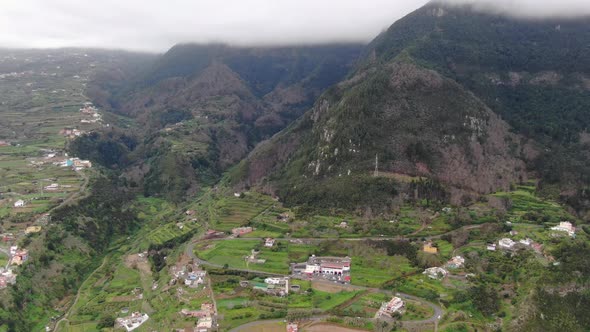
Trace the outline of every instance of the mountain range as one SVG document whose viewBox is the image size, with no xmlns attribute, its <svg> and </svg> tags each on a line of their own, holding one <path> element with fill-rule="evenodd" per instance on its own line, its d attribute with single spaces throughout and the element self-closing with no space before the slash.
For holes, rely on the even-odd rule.
<svg viewBox="0 0 590 332">
<path fill-rule="evenodd" d="M 540 179 L 539 185 L 549 195 L 576 202 L 576 207 L 586 206 L 587 199 L 571 188 L 584 188 L 588 183 L 587 111 L 590 106 L 590 77 L 588 51 L 590 38 L 589 19 L 525 20 L 478 12 L 469 6 L 459 7 L 431 3 L 392 25 L 365 48 L 363 57 L 347 79 L 334 86 L 318 99 L 313 108 L 289 128 L 256 149 L 242 165 L 243 183 L 250 185 L 269 179 L 287 200 L 299 192 L 306 192 L 319 181 L 325 181 L 324 191 L 347 176 L 381 174 L 378 178 L 403 180 L 425 178 L 435 181 L 453 203 L 471 202 L 481 194 L 502 190 L 529 177 Z M 317 197 L 294 201 L 301 203 L 316 201 Z"/>
<path fill-rule="evenodd" d="M 143 186 L 147 194 L 169 193 L 179 199 L 186 193 L 196 192 L 202 183 L 211 184 L 218 180 L 222 172 L 238 162 L 259 142 L 270 137 L 303 114 L 326 88 L 338 82 L 351 70 L 362 49 L 361 45 L 335 45 L 300 47 L 262 48 L 236 48 L 223 45 L 200 45 L 187 44 L 176 46 L 143 69 L 141 73 L 113 84 L 110 72 L 98 74 L 87 92 L 99 106 L 135 119 L 140 128 L 134 131 L 134 138 L 143 141 L 131 157 L 127 155 L 129 149 L 127 145 L 110 166 L 132 167 L 128 175 L 134 183 L 148 183 Z M 85 151 L 97 151 L 84 145 L 85 149 L 78 149 L 83 156 Z"/>
<path fill-rule="evenodd" d="M 223 45 L 177 45 L 123 84 L 113 84 L 99 75 L 87 92 L 101 106 L 136 119 L 141 124 L 139 148 L 123 166 L 133 170 L 127 176 L 138 185 L 146 177 L 158 190 L 144 184 L 145 193 L 172 192 L 176 197 L 198 190 L 200 182 L 213 183 L 230 167 L 243 160 L 230 174 L 230 181 L 237 187 L 261 186 L 295 204 L 317 202 L 318 198 L 353 188 L 379 188 L 375 193 L 386 208 L 394 200 L 392 192 L 408 194 L 418 200 L 420 194 L 462 205 L 476 200 L 480 195 L 504 189 L 530 178 L 539 179 L 539 188 L 549 196 L 562 199 L 582 212 L 589 205 L 584 189 L 590 176 L 586 111 L 590 106 L 589 19 L 526 20 L 480 12 L 468 6 L 454 6 L 432 2 L 393 24 L 367 45 L 342 45 L 264 48 L 236 48 Z M 337 208 L 351 205 L 341 199 L 320 204 Z M 311 190 L 319 182 L 322 189 Z M 176 178 L 173 169 L 183 176 Z M 354 207 L 363 208 L 364 201 Z"/>
</svg>

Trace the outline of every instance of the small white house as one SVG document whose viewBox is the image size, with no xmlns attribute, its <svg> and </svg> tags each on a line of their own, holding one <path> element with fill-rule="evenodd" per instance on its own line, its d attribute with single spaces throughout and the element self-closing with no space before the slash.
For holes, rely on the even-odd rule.
<svg viewBox="0 0 590 332">
<path fill-rule="evenodd" d="M 264 280 L 265 283 L 271 285 L 280 285 L 285 283 L 285 280 L 282 278 L 271 278 L 269 277 Z"/>
<path fill-rule="evenodd" d="M 49 185 L 44 187 L 44 190 L 50 191 L 54 191 L 59 189 L 59 184 L 57 183 L 53 183 Z"/>
<path fill-rule="evenodd" d="M 498 243 L 499 247 L 503 249 L 512 249 L 516 243 L 512 240 L 508 238 L 502 238 Z"/>
<path fill-rule="evenodd" d="M 464 265 L 465 261 L 465 259 L 461 256 L 454 256 L 448 261 L 447 266 L 449 268 L 460 268 Z"/>
<path fill-rule="evenodd" d="M 560 222 L 559 225 L 552 227 L 551 230 L 559 231 L 562 232 L 566 232 L 569 236 L 574 237 L 576 229 L 575 228 L 571 223 L 566 221 L 567 222 Z"/>
<path fill-rule="evenodd" d="M 423 274 L 427 275 L 429 278 L 433 279 L 437 279 L 444 278 L 448 273 L 448 271 L 440 267 L 431 267 L 433 268 L 429 268 L 424 271 Z"/>
<path fill-rule="evenodd" d="M 275 240 L 271 238 L 267 238 L 266 237 L 264 246 L 267 247 L 273 247 L 275 243 Z"/>
<path fill-rule="evenodd" d="M 15 208 L 24 207 L 25 205 L 25 201 L 21 200 L 19 200 L 15 202 L 14 205 Z"/>
</svg>

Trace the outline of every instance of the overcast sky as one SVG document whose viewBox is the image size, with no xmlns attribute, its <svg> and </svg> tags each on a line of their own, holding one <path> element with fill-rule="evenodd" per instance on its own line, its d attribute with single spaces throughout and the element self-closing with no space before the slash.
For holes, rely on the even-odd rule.
<svg viewBox="0 0 590 332">
<path fill-rule="evenodd" d="M 223 42 L 235 44 L 255 44 L 259 45 L 351 41 L 367 42 L 396 20 L 425 4 L 428 0 L 163 0 L 0 0 L 0 47 L 99 47 L 162 52 L 178 42 Z M 482 8 L 525 16 L 563 15 L 590 13 L 590 0 L 445 0 L 454 2 L 477 1 L 483 3 Z"/>
</svg>

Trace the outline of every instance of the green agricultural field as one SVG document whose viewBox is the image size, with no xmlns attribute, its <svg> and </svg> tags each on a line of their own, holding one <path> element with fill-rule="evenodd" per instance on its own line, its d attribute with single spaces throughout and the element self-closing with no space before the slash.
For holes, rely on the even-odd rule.
<svg viewBox="0 0 590 332">
<path fill-rule="evenodd" d="M 98 330 L 97 327 L 97 323 L 91 322 L 93 323 L 82 323 L 74 325 L 69 325 L 62 330 L 65 332 L 80 332 L 93 331 Z"/>
<path fill-rule="evenodd" d="M 312 298 L 312 305 L 314 309 L 320 309 L 326 311 L 328 311 L 342 305 L 351 300 L 356 296 L 362 292 L 358 291 L 344 292 L 334 293 L 330 293 L 314 290 Z"/>
<path fill-rule="evenodd" d="M 292 227 L 294 228 L 292 236 L 297 237 L 331 238 L 348 237 L 355 237 L 362 236 L 364 231 L 356 231 L 353 225 L 357 222 L 356 218 L 349 216 L 331 216 L 315 215 L 301 220 L 297 220 Z M 345 220 L 349 225 L 349 227 L 343 228 L 338 226 Z"/>
<path fill-rule="evenodd" d="M 226 264 L 231 268 L 245 269 L 282 274 L 288 274 L 290 263 L 306 261 L 311 255 L 317 252 L 318 248 L 312 245 L 290 243 L 284 240 L 278 240 L 273 248 L 264 247 L 262 240 L 236 239 L 230 240 L 211 241 L 200 244 L 195 250 L 195 254 L 208 262 L 222 266 Z M 257 257 L 266 260 L 265 264 L 257 263 L 248 263 L 245 258 L 251 254 L 253 249 L 261 250 Z"/>
<path fill-rule="evenodd" d="M 261 230 L 257 229 L 253 231 L 253 232 L 242 235 L 239 237 L 246 238 L 277 238 L 282 237 L 283 234 L 279 232 L 275 232 L 266 230 Z"/>
<path fill-rule="evenodd" d="M 290 301 L 289 299 L 266 294 L 260 291 L 256 291 L 249 287 L 245 288 L 240 287 L 238 283 L 238 278 L 231 276 L 226 276 L 214 275 L 212 280 L 219 313 L 223 319 L 219 321 L 222 330 L 228 330 L 234 327 L 256 320 L 274 318 L 281 318 L 287 316 L 287 305 Z M 262 278 L 256 278 L 250 281 L 251 284 L 264 282 Z"/>
<path fill-rule="evenodd" d="M 138 330 L 143 331 L 163 331 L 178 327 L 187 327 L 194 326 L 194 320 L 186 319 L 177 314 L 182 308 L 198 309 L 202 303 L 210 301 L 204 288 L 193 289 L 183 287 L 182 298 L 179 299 L 178 285 L 170 287 L 166 286 L 170 279 L 168 268 L 163 269 L 157 282 L 158 287 L 154 290 L 152 286 L 155 279 L 147 262 L 137 265 L 126 262 L 126 256 L 137 253 L 146 248 L 143 239 L 149 231 L 150 225 L 146 225 L 132 242 L 120 241 L 119 246 L 113 248 L 103 263 L 83 284 L 80 290 L 80 296 L 68 319 L 70 324 L 62 324 L 60 331 L 78 331 L 98 323 L 101 317 L 109 316 L 116 317 L 128 316 L 120 311 L 124 308 L 129 308 L 129 312 L 138 311 L 149 313 L 150 319 Z M 140 200 L 142 204 L 158 205 L 158 200 Z M 177 261 L 179 253 L 173 253 L 168 256 L 169 261 Z"/>
<path fill-rule="evenodd" d="M 270 248 L 263 247 L 261 240 L 239 240 L 211 241 L 196 248 L 196 254 L 203 259 L 211 263 L 222 266 L 226 264 L 231 268 L 248 269 L 267 272 L 283 274 L 287 274 L 289 270 L 289 248 L 286 244 L 274 251 Z M 261 250 L 257 258 L 266 260 L 265 264 L 252 263 L 248 263 L 244 257 L 251 255 L 251 250 L 255 248 Z"/>
<path fill-rule="evenodd" d="M 452 255 L 453 249 L 453 245 L 450 243 L 446 241 L 442 240 L 438 240 L 434 242 L 437 246 L 439 251 L 439 255 L 444 259 L 449 259 Z"/>
<path fill-rule="evenodd" d="M 300 244 L 294 244 L 290 243 L 288 246 L 288 254 L 290 262 L 295 263 L 303 262 L 307 261 L 310 256 L 318 253 L 319 249 L 320 248 L 314 245 Z"/>
<path fill-rule="evenodd" d="M 181 237 L 191 233 L 195 231 L 199 228 L 199 225 L 193 222 L 187 222 L 180 225 L 175 224 L 177 223 L 171 223 L 164 225 L 160 226 L 150 233 L 147 237 L 150 242 L 154 244 L 160 245 Z"/>
<path fill-rule="evenodd" d="M 493 196 L 510 200 L 510 206 L 508 213 L 509 220 L 516 223 L 520 222 L 527 223 L 557 223 L 564 220 L 574 220 L 576 219 L 560 205 L 558 203 L 542 199 L 536 195 L 534 186 L 518 186 L 515 191 L 505 192 L 500 192 L 493 194 Z"/>
<path fill-rule="evenodd" d="M 450 290 L 446 288 L 440 280 L 434 280 L 422 274 L 418 274 L 404 279 L 400 285 L 397 289 L 402 292 L 410 294 L 429 300 L 433 301 L 439 297 L 444 298 L 450 296 Z"/>
<path fill-rule="evenodd" d="M 405 299 L 405 312 L 402 317 L 402 321 L 424 320 L 430 317 L 434 314 L 433 309 L 429 306 L 421 302 L 409 299 Z"/>
<path fill-rule="evenodd" d="M 400 256 L 389 256 L 374 254 L 376 255 L 364 256 L 352 256 L 351 277 L 352 284 L 370 287 L 379 287 L 391 280 L 402 278 L 402 276 L 416 272 L 416 268 L 412 267 L 407 258 Z"/>
<path fill-rule="evenodd" d="M 261 243 L 259 240 L 225 240 L 223 241 L 216 241 L 203 244 L 195 248 L 195 254 L 201 258 L 211 263 L 216 264 L 223 265 L 227 264 L 229 267 L 245 269 L 247 267 L 245 257 L 250 254 L 250 251 L 255 247 Z M 258 268 L 262 266 L 256 265 L 256 267 L 251 268 Z"/>
<path fill-rule="evenodd" d="M 8 256 L 5 254 L 1 252 L 0 253 L 0 267 L 4 267 L 8 262 Z"/>
<path fill-rule="evenodd" d="M 356 300 L 344 308 L 342 308 L 342 314 L 349 316 L 357 317 L 373 318 L 381 306 L 382 303 L 391 300 L 391 297 L 385 294 L 381 293 L 367 293 L 360 297 Z"/>
<path fill-rule="evenodd" d="M 268 196 L 255 193 L 246 193 L 241 197 L 229 196 L 216 200 L 208 209 L 209 217 L 213 228 L 223 231 L 231 231 L 233 228 L 242 226 L 246 224 L 255 217 L 276 203 Z"/>
</svg>

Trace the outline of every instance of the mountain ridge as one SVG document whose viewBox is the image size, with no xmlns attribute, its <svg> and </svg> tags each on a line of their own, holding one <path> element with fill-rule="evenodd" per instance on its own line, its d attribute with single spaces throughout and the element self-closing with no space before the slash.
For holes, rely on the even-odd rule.
<svg viewBox="0 0 590 332">
<path fill-rule="evenodd" d="M 318 119 L 319 109 L 345 104 L 350 101 L 343 92 L 352 86 L 374 81 L 384 69 L 395 64 L 405 63 L 437 74 L 423 81 L 435 82 L 441 78 L 454 82 L 458 90 L 448 94 L 462 93 L 470 96 L 486 110 L 493 120 L 485 129 L 482 138 L 493 132 L 505 133 L 494 138 L 486 151 L 480 147 L 475 148 L 480 154 L 478 158 L 462 146 L 463 151 L 423 145 L 425 139 L 417 139 L 413 147 L 395 151 L 399 159 L 417 153 L 431 156 L 451 154 L 455 157 L 447 161 L 451 171 L 427 172 L 426 162 L 421 164 L 422 171 L 407 161 L 390 168 L 386 167 L 388 152 L 376 149 L 355 163 L 362 166 L 362 174 L 371 174 L 377 155 L 384 172 L 399 173 L 413 177 L 430 176 L 447 186 L 455 205 L 464 199 L 457 199 L 457 192 L 465 192 L 465 202 L 476 199 L 477 195 L 505 189 L 512 183 L 522 182 L 529 177 L 541 177 L 540 185 L 556 199 L 555 188 L 563 195 L 567 186 L 583 187 L 588 183 L 586 175 L 578 176 L 568 167 L 569 161 L 558 166 L 556 159 L 570 159 L 583 164 L 590 156 L 587 144 L 578 142 L 587 125 L 583 115 L 590 100 L 590 92 L 587 88 L 588 58 L 580 58 L 590 39 L 588 18 L 535 20 L 521 19 L 474 10 L 469 6 L 453 6 L 433 1 L 398 21 L 372 41 L 363 52 L 363 57 L 348 78 L 331 89 L 321 97 L 305 120 L 297 122 L 291 130 L 279 135 L 255 150 L 235 173 L 243 177 L 231 175 L 235 184 L 249 186 L 261 181 L 265 188 L 287 187 L 288 183 L 276 180 L 286 174 L 296 174 L 291 178 L 311 176 L 299 165 L 299 171 L 283 170 L 290 161 L 283 159 L 283 165 L 277 165 L 277 161 L 264 156 L 264 150 L 282 155 L 281 148 L 296 154 L 292 141 L 302 140 L 301 127 L 311 127 L 312 132 L 322 131 L 310 119 Z M 374 86 L 365 95 L 352 101 L 357 109 L 346 116 L 339 116 L 337 111 L 327 123 L 339 122 L 344 129 L 362 114 L 366 115 L 366 103 L 374 103 L 382 97 L 382 86 Z M 435 126 L 461 124 L 463 119 L 436 121 L 419 125 L 421 120 L 416 118 L 405 123 L 405 129 L 430 131 Z M 433 105 L 427 112 L 436 117 L 437 107 L 461 112 L 469 103 L 461 105 L 441 94 L 438 100 L 440 105 Z M 361 124 L 355 129 L 378 140 L 386 131 L 379 119 L 370 124 Z M 496 175 L 486 170 L 492 158 L 485 154 L 495 155 L 501 161 L 488 170 L 499 169 Z M 325 164 L 320 159 L 306 161 L 309 167 L 321 169 Z M 403 83 L 404 71 L 398 71 L 393 79 Z M 323 145 L 321 137 L 317 136 L 311 145 Z M 351 171 L 344 169 L 333 175 L 338 177 Z M 574 156 L 569 151 L 575 147 L 582 153 Z M 316 155 L 329 154 L 335 151 L 320 150 Z M 341 94 L 329 103 L 325 101 L 337 93 Z M 270 170 L 275 171 L 275 180 L 270 180 Z M 440 140 L 454 133 L 441 133 Z M 290 132 L 298 132 L 291 138 L 284 138 Z M 328 168 L 337 166 L 328 162 Z M 283 148 L 279 141 L 287 142 Z M 465 174 L 478 174 L 471 178 Z M 420 97 L 427 98 L 427 91 Z M 468 119 L 477 123 L 480 119 Z M 559 45 L 553 50 L 550 45 Z M 540 166 L 550 164 L 552 168 Z"/>
</svg>

